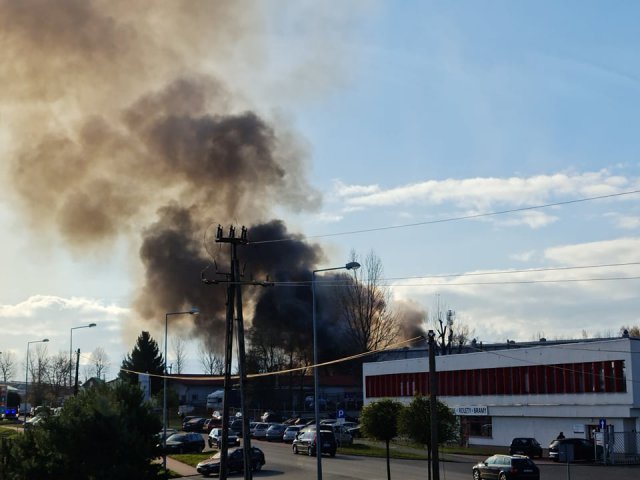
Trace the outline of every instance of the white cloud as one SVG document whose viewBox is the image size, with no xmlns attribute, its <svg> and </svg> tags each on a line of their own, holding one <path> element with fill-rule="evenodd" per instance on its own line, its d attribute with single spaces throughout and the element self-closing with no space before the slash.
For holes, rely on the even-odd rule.
<svg viewBox="0 0 640 480">
<path fill-rule="evenodd" d="M 536 254 L 536 250 L 529 250 L 529 251 L 511 254 L 508 258 L 521 262 L 528 262 L 532 260 Z"/>
<path fill-rule="evenodd" d="M 378 185 L 345 185 L 342 181 L 338 180 L 333 180 L 333 192 L 336 196 L 341 197 L 350 197 L 360 195 L 367 195 L 374 194 L 380 190 Z"/>
<path fill-rule="evenodd" d="M 508 217 L 504 217 L 495 222 L 500 225 L 513 226 L 525 225 L 533 229 L 541 228 L 557 221 L 559 217 L 550 215 L 542 211 L 532 211 L 517 212 Z"/>
<path fill-rule="evenodd" d="M 544 255 L 548 259 L 563 265 L 585 265 L 634 262 L 640 261 L 640 237 L 623 237 L 623 238 L 572 245 L 568 245 L 553 247 L 545 250 Z"/>
<path fill-rule="evenodd" d="M 315 216 L 316 220 L 322 223 L 335 223 L 341 221 L 344 217 L 343 215 L 334 213 L 327 212 L 323 212 Z"/>
<path fill-rule="evenodd" d="M 34 295 L 24 301 L 14 305 L 0 305 L 0 318 L 16 318 L 33 317 L 40 314 L 44 311 L 57 310 L 55 311 L 74 310 L 85 315 L 93 314 L 122 316 L 129 314 L 129 309 L 127 309 L 113 305 L 105 305 L 101 302 L 91 299 L 77 297 L 67 298 L 45 295 Z"/>
<path fill-rule="evenodd" d="M 535 340 L 538 333 L 550 338 L 579 338 L 583 330 L 590 336 L 605 333 L 617 334 L 623 324 L 637 324 L 640 319 L 637 309 L 637 292 L 640 281 L 632 278 L 640 276 L 640 265 L 623 265 L 614 267 L 557 269 L 553 270 L 493 270 L 471 271 L 456 277 L 435 276 L 396 282 L 392 288 L 394 298 L 418 300 L 422 305 L 431 305 L 433 296 L 437 294 L 454 310 L 464 316 L 466 324 L 475 329 L 476 335 L 485 342 L 504 341 L 508 338 L 523 341 Z M 570 267 L 639 262 L 640 238 L 623 238 L 615 240 L 558 246 L 545 250 L 544 257 L 559 267 Z M 527 251 L 515 256 L 527 261 L 537 256 L 536 251 Z"/>
<path fill-rule="evenodd" d="M 348 186 L 336 181 L 334 185 L 337 195 L 345 198 L 348 206 L 354 205 L 370 207 L 404 205 L 434 205 L 450 203 L 460 208 L 471 208 L 485 210 L 493 206 L 506 205 L 531 206 L 547 202 L 562 196 L 586 197 L 613 194 L 626 190 L 638 188 L 638 179 L 632 179 L 617 175 L 611 175 L 606 169 L 595 172 L 588 172 L 580 174 L 568 173 L 560 173 L 549 175 L 541 175 L 524 178 L 515 177 L 505 178 L 483 178 L 432 180 L 383 190 L 376 185 L 368 186 Z"/>
<path fill-rule="evenodd" d="M 616 213 L 609 213 L 604 216 L 611 217 L 615 226 L 621 229 L 628 230 L 634 230 L 640 228 L 640 215 L 624 215 Z"/>
</svg>

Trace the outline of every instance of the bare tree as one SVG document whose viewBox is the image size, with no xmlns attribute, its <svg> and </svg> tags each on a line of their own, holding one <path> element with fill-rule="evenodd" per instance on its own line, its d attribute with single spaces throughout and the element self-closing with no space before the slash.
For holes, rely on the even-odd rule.
<svg viewBox="0 0 640 480">
<path fill-rule="evenodd" d="M 434 319 L 435 329 L 437 339 L 436 341 L 439 353 L 442 355 L 451 354 L 454 335 L 454 330 L 453 328 L 455 316 L 455 312 L 449 309 L 446 313 L 446 319 L 443 323 L 442 315 L 438 307 L 437 317 Z"/>
<path fill-rule="evenodd" d="M 464 346 L 470 343 L 475 331 L 457 318 L 456 312 L 445 306 L 446 312 L 441 312 L 440 297 L 438 293 L 437 307 L 434 310 L 436 313 L 430 317 L 429 321 L 436 335 L 436 341 L 437 353 L 441 355 L 451 354 L 455 351 L 460 354 Z"/>
<path fill-rule="evenodd" d="M 453 336 L 453 344 L 456 349 L 457 353 L 461 353 L 464 346 L 468 344 L 471 340 L 475 333 L 475 329 L 473 329 L 466 324 L 458 320 L 455 325 Z"/>
<path fill-rule="evenodd" d="M 0 356 L 0 372 L 3 378 L 3 383 L 5 384 L 13 378 L 16 373 L 16 364 L 15 355 L 11 352 L 3 352 Z"/>
<path fill-rule="evenodd" d="M 29 356 L 29 362 L 26 366 L 31 377 L 29 385 L 29 397 L 33 405 L 38 405 L 42 403 L 46 395 L 46 386 L 45 381 L 48 375 L 49 361 L 48 352 L 46 344 L 38 344 L 34 353 Z"/>
<path fill-rule="evenodd" d="M 628 326 L 622 325 L 624 326 L 620 327 L 619 334 L 621 335 L 625 335 L 625 331 L 628 336 L 635 337 L 640 337 L 640 325 L 633 326 L 631 325 L 626 325 Z"/>
<path fill-rule="evenodd" d="M 45 379 L 48 384 L 49 397 L 55 401 L 62 397 L 63 389 L 68 383 L 70 363 L 68 353 L 66 352 L 60 352 L 56 355 L 48 358 L 46 362 L 46 368 Z"/>
<path fill-rule="evenodd" d="M 390 308 L 390 290 L 382 284 L 383 274 L 383 268 L 381 260 L 374 252 L 370 252 L 365 258 L 360 269 L 356 270 L 354 274 L 355 277 L 347 288 L 338 289 L 338 300 L 346 321 L 346 333 L 351 339 L 359 353 L 385 348 L 392 344 L 397 338 L 400 331 L 397 317 Z M 359 261 L 356 253 L 352 251 L 351 256 L 352 261 Z"/>
<path fill-rule="evenodd" d="M 172 370 L 172 373 L 181 374 L 183 371 L 186 361 L 186 343 L 183 337 L 177 337 L 173 338 L 172 343 L 172 349 L 174 357 L 175 358 Z"/>
<path fill-rule="evenodd" d="M 90 366 L 89 370 L 90 376 L 94 377 L 98 379 L 103 379 L 109 369 L 110 365 L 110 359 L 108 355 L 105 350 L 101 347 L 97 347 L 91 354 L 90 359 Z"/>
<path fill-rule="evenodd" d="M 224 372 L 224 363 L 223 359 L 218 356 L 203 342 L 198 347 L 199 352 L 199 356 L 200 362 L 206 375 L 222 375 Z"/>
</svg>

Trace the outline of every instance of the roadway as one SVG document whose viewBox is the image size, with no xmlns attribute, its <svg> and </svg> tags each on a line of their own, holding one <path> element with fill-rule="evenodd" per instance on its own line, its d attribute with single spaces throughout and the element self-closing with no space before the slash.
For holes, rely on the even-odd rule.
<svg viewBox="0 0 640 480">
<path fill-rule="evenodd" d="M 253 440 L 251 444 L 263 450 L 267 459 L 262 471 L 254 474 L 255 479 L 277 477 L 278 480 L 299 479 L 313 480 L 316 476 L 316 458 L 305 455 L 293 455 L 290 444 Z M 599 480 L 613 478 L 617 480 L 637 480 L 640 476 L 640 466 L 608 466 L 577 464 L 571 464 L 568 471 L 567 465 L 544 460 L 535 460 L 541 471 L 541 480 L 565 480 L 569 479 L 590 480 Z M 322 466 L 323 472 L 323 480 L 386 480 L 386 459 L 343 455 L 338 453 L 334 458 L 323 456 Z M 440 480 L 470 480 L 473 465 L 486 457 L 475 457 L 463 455 L 446 455 L 440 467 Z M 391 459 L 391 478 L 404 480 L 427 479 L 427 462 L 418 460 L 401 460 Z M 242 475 L 234 474 L 229 478 L 242 478 Z"/>
</svg>

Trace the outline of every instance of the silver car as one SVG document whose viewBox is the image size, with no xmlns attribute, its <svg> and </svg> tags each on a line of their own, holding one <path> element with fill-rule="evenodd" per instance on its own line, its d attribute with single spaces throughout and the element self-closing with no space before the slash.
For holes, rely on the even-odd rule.
<svg viewBox="0 0 640 480">
<path fill-rule="evenodd" d="M 282 438 L 283 442 L 287 443 L 291 443 L 294 441 L 301 429 L 301 426 L 288 426 L 285 430 Z"/>
<path fill-rule="evenodd" d="M 268 429 L 271 425 L 272 424 L 268 423 L 261 422 L 256 425 L 253 431 L 253 432 L 252 436 L 257 439 L 265 439 L 266 437 L 266 433 Z"/>
</svg>

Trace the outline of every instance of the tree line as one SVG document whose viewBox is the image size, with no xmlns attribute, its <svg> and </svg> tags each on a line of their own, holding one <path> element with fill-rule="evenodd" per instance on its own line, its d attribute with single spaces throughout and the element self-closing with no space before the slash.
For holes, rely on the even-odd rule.
<svg viewBox="0 0 640 480">
<path fill-rule="evenodd" d="M 29 364 L 23 366 L 29 386 L 28 399 L 21 399 L 21 403 L 27 402 L 33 405 L 60 405 L 67 395 L 75 380 L 75 370 L 76 364 L 74 355 L 70 358 L 68 352 L 60 352 L 54 355 L 50 355 L 45 344 L 39 344 L 29 356 Z M 110 364 L 109 356 L 103 348 L 97 347 L 88 357 L 88 362 L 82 370 L 84 381 L 92 377 L 102 379 L 108 371 Z M 18 366 L 15 355 L 11 352 L 4 352 L 0 357 L 0 374 L 4 384 L 17 379 L 16 375 Z"/>
</svg>

